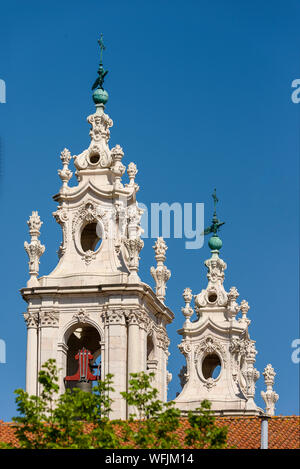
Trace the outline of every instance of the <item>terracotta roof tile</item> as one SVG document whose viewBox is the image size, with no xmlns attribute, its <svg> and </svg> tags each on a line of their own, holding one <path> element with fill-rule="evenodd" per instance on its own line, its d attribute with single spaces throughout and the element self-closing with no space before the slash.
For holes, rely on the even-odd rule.
<svg viewBox="0 0 300 469">
<path fill-rule="evenodd" d="M 228 447 L 240 449 L 256 449 L 260 448 L 260 437 L 261 419 L 258 417 L 217 417 L 216 421 L 219 426 L 228 426 Z M 300 416 L 274 416 L 269 421 L 269 449 L 300 449 Z M 6 423 L 0 420 L 0 442 L 17 444 L 17 440 L 14 432 L 13 423 Z M 184 429 L 189 425 L 187 419 L 182 419 L 180 428 L 178 430 L 179 439 L 183 442 L 184 438 Z"/>
</svg>

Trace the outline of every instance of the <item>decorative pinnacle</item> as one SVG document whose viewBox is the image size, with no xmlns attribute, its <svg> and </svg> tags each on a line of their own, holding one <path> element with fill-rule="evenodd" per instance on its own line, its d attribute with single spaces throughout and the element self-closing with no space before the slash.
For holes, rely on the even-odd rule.
<svg viewBox="0 0 300 469">
<path fill-rule="evenodd" d="M 279 398 L 279 395 L 273 390 L 274 380 L 276 374 L 271 364 L 268 364 L 265 369 L 263 373 L 265 383 L 266 387 L 266 391 L 261 391 L 261 395 L 266 405 L 266 414 L 270 416 L 274 416 L 275 412 L 275 405 Z"/>
<path fill-rule="evenodd" d="M 106 103 L 108 99 L 108 95 L 104 88 L 103 89 L 104 79 L 108 72 L 108 70 L 105 70 L 103 66 L 103 52 L 106 48 L 103 42 L 103 35 L 101 32 L 100 40 L 99 38 L 98 43 L 100 47 L 100 62 L 99 67 L 97 72 L 98 76 L 92 87 L 92 90 L 94 90 L 93 97 L 95 104 L 106 104 Z"/>
<path fill-rule="evenodd" d="M 40 285 L 37 279 L 39 272 L 39 260 L 41 256 L 45 250 L 45 246 L 41 245 L 40 241 L 38 238 L 40 234 L 40 229 L 43 222 L 41 221 L 37 211 L 33 211 L 32 214 L 27 222 L 31 239 L 30 244 L 25 240 L 24 246 L 29 258 L 29 268 L 30 278 L 27 284 L 28 287 Z"/>
<path fill-rule="evenodd" d="M 186 319 L 185 326 L 186 326 L 190 323 L 190 319 L 194 312 L 193 308 L 190 306 L 190 302 L 191 304 L 193 298 L 192 291 L 190 288 L 185 288 L 185 289 L 182 296 L 183 296 L 185 303 L 185 307 L 182 307 L 181 310 Z"/>
<path fill-rule="evenodd" d="M 164 302 L 166 295 L 166 284 L 170 277 L 171 273 L 164 264 L 166 258 L 165 253 L 166 255 L 167 245 L 162 237 L 158 237 L 153 247 L 155 252 L 155 258 L 157 262 L 157 268 L 151 267 L 150 272 L 155 281 L 156 285 L 156 294 L 159 299 Z"/>
<path fill-rule="evenodd" d="M 216 206 L 219 200 L 217 197 L 216 193 L 216 189 L 214 189 L 212 196 L 214 203 L 214 211 L 212 221 L 212 225 L 211 223 L 210 227 L 206 228 L 203 233 L 205 235 L 212 233 L 212 236 L 209 241 L 209 245 L 212 250 L 219 250 L 222 246 L 222 242 L 218 235 L 218 231 L 219 231 L 221 226 L 226 222 L 220 222 L 217 216 L 216 210 Z"/>
</svg>

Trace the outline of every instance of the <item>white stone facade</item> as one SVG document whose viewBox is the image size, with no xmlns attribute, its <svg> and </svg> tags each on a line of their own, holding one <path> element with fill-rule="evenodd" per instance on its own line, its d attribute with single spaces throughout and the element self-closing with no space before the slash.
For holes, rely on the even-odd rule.
<svg viewBox="0 0 300 469">
<path fill-rule="evenodd" d="M 226 264 L 219 256 L 219 250 L 212 250 L 212 257 L 205 262 L 208 272 L 208 286 L 198 294 L 193 296 L 189 288 L 185 289 L 183 295 L 186 304 L 182 311 L 186 319 L 182 329 L 177 332 L 183 337 L 179 348 L 186 358 L 186 364 L 180 372 L 182 390 L 175 400 L 176 406 L 184 412 L 197 409 L 205 398 L 210 401 L 214 412 L 221 415 L 257 415 L 264 412 L 254 403 L 255 389 L 255 384 L 260 375 L 254 366 L 256 354 L 255 341 L 251 340 L 248 329 L 250 324 L 247 314 L 249 307 L 248 303 L 244 300 L 239 305 L 236 301 L 239 295 L 235 286 L 226 292 L 223 285 Z M 191 318 L 194 313 L 191 303 L 194 297 L 196 320 L 191 322 Z M 240 318 L 236 316 L 241 312 Z"/>
<path fill-rule="evenodd" d="M 42 222 L 37 212 L 33 212 L 28 221 L 30 240 L 24 246 L 29 258 L 29 280 L 21 292 L 29 307 L 24 315 L 27 326 L 26 391 L 39 396 L 38 375 L 41 365 L 50 358 L 56 359 L 58 365 L 60 393 L 64 391 L 69 382 L 65 381 L 66 376 L 74 376 L 77 366 L 74 356 L 84 347 L 93 355 L 95 367 L 101 370 L 101 380 L 108 374 L 113 374 L 113 406 L 111 418 L 127 419 L 130 412 L 119 392 L 127 390 L 131 372 L 155 372 L 154 386 L 159 390 L 158 398 L 165 402 L 171 375 L 167 370 L 169 338 L 165 327 L 172 322 L 174 315 L 165 304 L 166 284 L 172 274 L 165 265 L 167 247 L 163 238 L 158 238 L 154 246 L 156 265 L 150 271 L 155 283 L 155 293 L 138 275 L 140 255 L 143 245 L 141 223 L 142 211 L 136 199 L 139 187 L 135 180 L 138 168 L 132 162 L 127 166 L 128 183 L 121 181 L 126 169 L 122 162 L 124 154 L 120 146 L 109 149 L 110 128 L 114 123 L 104 111 L 104 104 L 96 101 L 107 100 L 108 94 L 102 89 L 97 88 L 94 93 L 96 112 L 88 117 L 91 141 L 89 147 L 80 154 L 72 156 L 66 148 L 61 153 L 62 168 L 58 172 L 62 182 L 61 190 L 53 197 L 58 205 L 53 215 L 62 229 L 62 241 L 58 251 L 59 262 L 49 275 L 39 277 L 40 259 L 45 250 L 39 239 Z M 179 373 L 183 391 L 175 399 L 176 406 L 184 413 L 198 408 L 204 399 L 210 400 L 214 413 L 228 415 L 256 415 L 263 412 L 255 403 L 255 385 L 260 373 L 254 368 L 256 353 L 255 342 L 249 336 L 248 304 L 244 299 L 239 305 L 236 301 L 239 295 L 235 286 L 226 292 L 223 285 L 226 263 L 218 256 L 222 241 L 215 235 L 221 225 L 216 216 L 217 197 L 214 192 L 215 209 L 212 226 L 205 233 L 214 232 L 211 258 L 206 261 L 208 286 L 195 296 L 188 287 L 183 292 L 185 322 L 179 333 L 183 338 L 179 348 L 186 358 L 186 364 Z M 262 393 L 268 415 L 273 415 L 278 396 L 273 389 L 275 372 L 269 364 L 264 373 L 267 390 Z M 73 172 L 68 168 L 72 159 L 76 169 L 77 185 L 69 187 Z M 190 321 L 195 312 L 197 317 L 196 321 Z M 191 305 L 194 298 L 195 311 Z"/>
</svg>

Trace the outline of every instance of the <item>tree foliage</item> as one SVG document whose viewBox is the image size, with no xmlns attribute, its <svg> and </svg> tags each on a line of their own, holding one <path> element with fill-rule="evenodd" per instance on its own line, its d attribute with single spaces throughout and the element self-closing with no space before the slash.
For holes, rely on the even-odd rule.
<svg viewBox="0 0 300 469">
<path fill-rule="evenodd" d="M 124 434 L 123 434 L 125 443 L 127 448 L 148 448 L 161 449 L 180 448 L 178 436 L 175 432 L 180 427 L 180 411 L 174 408 L 173 402 L 164 403 L 157 398 L 158 393 L 157 389 L 151 387 L 151 382 L 154 377 L 154 373 L 132 373 L 131 378 L 129 382 L 130 386 L 128 392 L 120 392 L 132 410 L 129 421 L 123 423 Z"/>
<path fill-rule="evenodd" d="M 125 421 L 109 419 L 112 401 L 111 394 L 114 390 L 112 386 L 112 375 L 107 375 L 105 379 L 97 382 L 93 387 L 91 393 L 76 389 L 68 389 L 59 396 L 58 373 L 55 360 L 50 359 L 43 366 L 39 374 L 39 396 L 33 396 L 21 389 L 15 390 L 17 407 L 19 415 L 13 419 L 15 423 L 15 432 L 18 442 L 16 447 L 30 449 L 101 449 L 133 448 L 138 449 L 147 448 L 166 449 L 186 447 L 195 448 L 226 448 L 227 429 L 216 426 L 214 417 L 210 409 L 209 401 L 203 401 L 197 412 L 189 412 L 187 419 L 188 423 L 183 426 L 179 410 L 175 408 L 173 402 L 164 403 L 158 399 L 158 390 L 152 387 L 153 373 L 148 374 L 143 372 L 131 374 L 128 391 L 120 393 L 128 404 L 130 411 L 129 419 Z M 179 428 L 184 429 L 185 434 L 184 438 L 179 439 Z M 0 447 L 6 448 L 14 446 L 0 443 Z"/>
<path fill-rule="evenodd" d="M 41 388 L 40 396 L 30 396 L 22 389 L 16 390 L 16 403 L 20 416 L 13 419 L 17 424 L 15 427 L 18 440 L 21 448 L 45 449 L 66 448 L 76 449 L 91 448 L 120 448 L 120 442 L 115 433 L 112 423 L 108 417 L 111 407 L 111 400 L 108 394 L 113 391 L 111 375 L 107 375 L 105 380 L 97 382 L 90 394 L 78 389 L 68 390 L 58 397 L 58 375 L 55 360 L 47 360 L 39 374 L 39 384 Z"/>
</svg>

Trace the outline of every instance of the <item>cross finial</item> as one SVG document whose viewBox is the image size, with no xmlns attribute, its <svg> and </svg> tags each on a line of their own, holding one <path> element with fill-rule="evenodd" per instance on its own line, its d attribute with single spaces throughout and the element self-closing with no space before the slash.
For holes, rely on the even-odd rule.
<svg viewBox="0 0 300 469">
<path fill-rule="evenodd" d="M 217 197 L 216 192 L 216 188 L 215 188 L 213 193 L 212 195 L 214 202 L 214 214 L 216 217 L 216 204 L 218 203 L 219 199 Z"/>
<path fill-rule="evenodd" d="M 98 39 L 98 43 L 100 47 L 100 62 L 97 73 L 98 73 L 98 76 L 92 87 L 92 90 L 95 90 L 100 89 L 100 90 L 104 91 L 103 85 L 104 83 L 104 79 L 108 72 L 108 71 L 104 69 L 103 64 L 103 52 L 106 48 L 103 41 L 103 35 L 101 32 L 100 39 Z M 99 103 L 99 102 L 104 104 L 107 102 L 108 96 L 103 97 L 103 92 L 101 95 L 101 91 L 99 93 L 96 90 L 96 95 L 96 97 L 94 92 L 93 98 L 95 103 Z M 100 97 L 99 95 L 97 97 L 97 93 L 99 94 L 100 93 Z"/>
<path fill-rule="evenodd" d="M 212 232 L 213 236 L 217 236 L 218 230 L 219 232 L 220 228 L 225 222 L 220 222 L 217 217 L 216 210 L 216 204 L 217 204 L 219 200 L 217 197 L 216 193 L 216 189 L 214 189 L 212 196 L 214 203 L 214 212 L 211 226 L 205 229 L 203 233 L 205 235 L 206 235 Z"/>
<path fill-rule="evenodd" d="M 102 64 L 103 56 L 103 52 L 106 48 L 103 41 L 103 33 L 101 33 L 100 38 L 99 40 L 98 38 L 98 43 L 100 47 L 100 63 L 102 66 L 103 62 Z"/>
</svg>

